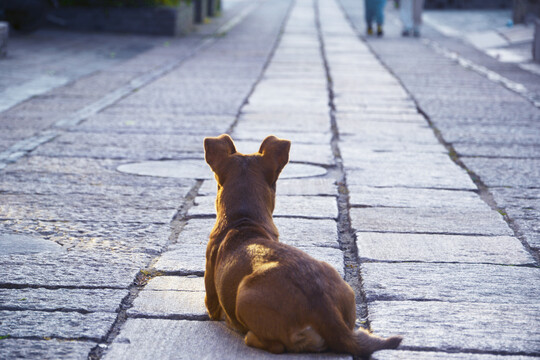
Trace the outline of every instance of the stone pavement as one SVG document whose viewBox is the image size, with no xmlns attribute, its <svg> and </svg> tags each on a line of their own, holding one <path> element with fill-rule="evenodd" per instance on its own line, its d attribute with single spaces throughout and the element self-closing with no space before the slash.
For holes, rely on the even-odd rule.
<svg viewBox="0 0 540 360">
<path fill-rule="evenodd" d="M 205 246 L 214 218 L 215 182 L 203 159 L 202 138 L 231 132 L 241 152 L 253 152 L 268 133 L 292 140 L 291 161 L 280 178 L 275 216 L 281 239 L 335 266 L 357 293 L 358 324 L 382 335 L 401 334 L 405 337 L 400 350 L 375 353 L 373 359 L 530 359 L 540 356 L 540 271 L 538 257 L 538 109 L 529 98 L 447 57 L 435 44 L 464 46 L 436 36 L 420 40 L 399 38 L 397 23 L 388 26 L 386 38 L 362 40 L 354 30 L 363 28 L 355 0 L 270 0 L 241 2 L 215 27 L 181 39 L 150 39 L 151 47 L 62 82 L 37 91 L 1 111 L 0 230 L 0 358 L 185 359 L 273 358 L 277 357 L 245 346 L 240 335 L 206 318 L 203 276 Z M 351 359 L 343 354 L 300 354 L 280 357 Z"/>
</svg>

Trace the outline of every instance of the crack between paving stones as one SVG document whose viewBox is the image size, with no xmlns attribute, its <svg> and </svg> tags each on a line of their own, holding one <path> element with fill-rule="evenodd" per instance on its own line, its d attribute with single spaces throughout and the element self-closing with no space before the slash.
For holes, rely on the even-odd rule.
<svg viewBox="0 0 540 360">
<path fill-rule="evenodd" d="M 400 350 L 408 351 L 423 352 L 433 352 L 447 354 L 473 354 L 488 355 L 511 356 L 530 356 L 535 357 L 540 355 L 540 352 L 524 352 L 498 351 L 482 350 L 478 349 L 458 348 L 452 348 L 442 349 L 435 347 L 426 347 L 401 345 Z"/>
<path fill-rule="evenodd" d="M 536 253 L 527 241 L 524 235 L 516 224 L 515 221 L 508 216 L 504 208 L 499 207 L 489 189 L 475 172 L 470 169 L 461 161 L 461 157 L 455 149 L 452 144 L 446 141 L 442 133 L 424 110 L 420 106 L 414 95 L 403 82 L 399 76 L 393 71 L 373 49 L 369 42 L 364 42 L 372 54 L 379 62 L 396 80 L 407 93 L 412 101 L 413 101 L 418 112 L 424 117 L 440 144 L 444 146 L 447 151 L 450 158 L 456 165 L 465 170 L 477 188 L 477 192 L 480 197 L 491 209 L 500 213 L 503 218 L 513 232 L 515 237 L 519 239 L 525 249 L 532 257 L 535 261 L 540 267 L 540 254 Z M 533 102 L 533 101 L 503 82 L 495 80 L 486 75 L 488 79 L 517 93 L 523 96 L 533 103 L 536 107 L 540 107 L 540 102 Z M 361 40 L 362 38 L 348 14 L 340 3 L 340 7 L 357 37 Z M 435 52 L 442 56 L 448 57 L 436 49 L 435 46 L 425 43 Z M 472 71 L 478 72 L 476 68 L 470 67 Z M 477 65 L 471 62 L 472 65 Z"/>
<path fill-rule="evenodd" d="M 328 103 L 332 134 L 331 145 L 335 160 L 338 178 L 337 182 L 338 188 L 338 194 L 337 198 L 338 212 L 337 224 L 338 228 L 338 242 L 343 253 L 344 259 L 344 265 L 345 279 L 355 292 L 356 300 L 357 325 L 370 330 L 366 297 L 363 288 L 355 235 L 349 213 L 350 204 L 349 199 L 346 175 L 344 168 L 340 149 L 338 144 L 340 135 L 335 115 L 336 109 L 334 101 L 333 79 L 331 74 L 330 65 L 326 54 L 326 50 L 320 18 L 319 0 L 313 0 L 315 14 L 317 34 L 319 42 L 319 46 L 327 81 Z"/>
<path fill-rule="evenodd" d="M 54 340 L 65 341 L 77 341 L 92 342 L 96 343 L 100 342 L 100 338 L 90 337 L 86 337 L 84 336 L 72 338 L 71 337 L 51 336 L 44 337 L 40 336 L 13 336 L 8 334 L 6 340 L 9 339 L 31 340 L 46 341 Z M 0 344 L 1 342 L 3 340 L 0 340 Z"/>
<path fill-rule="evenodd" d="M 65 289 L 68 290 L 75 290 L 79 289 L 88 290 L 102 290 L 100 289 L 109 290 L 126 290 L 126 287 L 118 286 L 106 286 L 74 285 L 47 285 L 25 284 L 4 283 L 0 283 L 0 289 L 36 289 L 59 290 Z"/>
<path fill-rule="evenodd" d="M 161 315 L 139 314 L 130 314 L 129 317 L 131 319 L 147 319 L 152 320 L 150 319 L 159 320 L 176 320 L 197 321 L 212 321 L 208 315 L 193 315 L 177 314 Z"/>
</svg>

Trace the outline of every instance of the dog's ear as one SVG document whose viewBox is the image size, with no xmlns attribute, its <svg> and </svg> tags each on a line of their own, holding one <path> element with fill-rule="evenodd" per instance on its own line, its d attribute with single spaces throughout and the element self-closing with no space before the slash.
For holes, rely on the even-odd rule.
<svg viewBox="0 0 540 360">
<path fill-rule="evenodd" d="M 264 139 L 260 147 L 259 152 L 262 156 L 265 162 L 265 166 L 269 171 L 269 183 L 272 183 L 276 181 L 280 173 L 289 160 L 289 154 L 291 143 L 289 140 L 280 139 L 272 135 L 270 135 Z"/>
<path fill-rule="evenodd" d="M 206 161 L 214 172 L 217 172 L 219 165 L 227 158 L 232 154 L 236 153 L 236 149 L 233 141 L 229 135 L 225 134 L 216 137 L 208 137 L 204 139 L 205 159 Z"/>
</svg>

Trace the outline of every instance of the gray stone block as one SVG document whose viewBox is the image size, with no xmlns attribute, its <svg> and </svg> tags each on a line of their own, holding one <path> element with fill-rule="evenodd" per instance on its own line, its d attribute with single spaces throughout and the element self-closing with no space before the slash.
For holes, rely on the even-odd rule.
<svg viewBox="0 0 540 360">
<path fill-rule="evenodd" d="M 314 177 L 290 178 L 285 177 L 278 179 L 277 186 L 277 195 L 336 195 L 337 191 L 336 180 L 331 178 L 320 176 Z M 211 195 L 215 197 L 217 190 L 217 185 L 215 181 L 207 179 L 199 190 L 199 195 Z M 299 176 L 306 174 L 309 175 L 307 167 L 303 171 L 294 172 Z M 293 164 L 289 164 L 284 168 L 286 169 Z"/>
<path fill-rule="evenodd" d="M 460 235 L 505 235 L 512 236 L 513 232 L 508 226 L 497 211 L 456 211 L 452 209 L 437 208 L 427 209 L 421 208 L 417 209 L 403 208 L 353 208 L 350 212 L 353 228 L 362 232 L 392 232 L 415 233 L 434 233 Z"/>
<path fill-rule="evenodd" d="M 280 234 L 280 241 L 287 244 L 298 247 L 307 247 L 314 246 L 339 248 L 337 229 L 337 225 L 334 220 L 322 219 L 309 219 L 276 217 L 274 222 Z M 179 236 L 177 243 L 170 246 L 168 250 L 174 250 L 182 247 L 186 244 L 195 245 L 206 246 L 211 230 L 215 224 L 215 219 L 189 219 Z"/>
<path fill-rule="evenodd" d="M 396 156 L 396 162 L 386 162 L 383 158 L 379 161 L 375 162 L 364 160 L 358 154 L 354 155 L 351 154 L 344 158 L 344 163 L 346 167 L 347 182 L 351 185 L 360 185 L 384 187 L 434 188 L 466 190 L 476 190 L 476 187 L 466 172 L 454 165 L 449 163 L 440 167 L 434 160 L 426 159 L 421 163 L 408 163 L 404 161 L 399 162 L 399 156 Z M 349 159 L 353 160 L 351 165 Z M 391 153 L 394 155 L 399 153 Z"/>
<path fill-rule="evenodd" d="M 144 290 L 163 291 L 180 291 L 203 292 L 205 291 L 204 278 L 195 276 L 158 276 L 151 279 L 145 287 Z"/>
<path fill-rule="evenodd" d="M 57 289 L 27 288 L 25 289 L 0 289 L 0 308 L 12 310 L 46 310 L 50 311 L 54 310 L 71 311 L 100 312 L 116 312 L 124 297 L 128 296 L 128 290 L 104 289 Z"/>
<path fill-rule="evenodd" d="M 133 281 L 139 270 L 144 267 L 149 259 L 148 255 L 134 254 L 126 255 L 122 253 L 86 252 L 78 252 L 73 251 L 60 254 L 52 253 L 42 253 L 38 254 L 1 256 L 0 278 L 2 283 L 22 285 L 53 286 L 76 286 L 109 287 L 127 288 Z"/>
<path fill-rule="evenodd" d="M 8 338 L 1 340 L 2 358 L 9 359 L 86 359 L 91 349 L 95 347 L 98 343 L 87 341 L 63 341 L 54 339 L 46 340 L 38 340 L 16 339 Z"/>
<path fill-rule="evenodd" d="M 205 291 L 175 291 L 165 290 L 157 291 L 144 289 L 135 300 L 132 308 L 128 309 L 127 313 L 129 317 L 146 317 L 151 316 L 170 317 L 193 320 L 206 320 L 208 317 L 204 301 L 205 295 Z"/>
<path fill-rule="evenodd" d="M 483 263 L 517 265 L 534 264 L 534 260 L 518 239 L 508 236 L 467 236 L 427 234 L 382 233 L 363 232 L 356 232 L 359 258 L 363 261 L 400 261 L 464 263 Z"/>
<path fill-rule="evenodd" d="M 539 348 L 540 336 L 537 330 L 540 325 L 540 304 L 521 304 L 517 306 L 513 304 L 456 303 L 435 301 L 378 301 L 368 304 L 371 327 L 374 332 L 380 335 L 385 336 L 400 334 L 404 336 L 402 347 L 425 348 L 448 352 L 497 352 L 527 354 L 533 356 L 539 356 Z"/>
<path fill-rule="evenodd" d="M 158 260 L 153 266 L 158 271 L 168 273 L 174 273 L 180 275 L 196 275 L 201 276 L 204 274 L 205 264 L 206 244 L 195 245 L 189 244 L 176 247 L 172 250 L 166 252 L 161 255 Z"/>
<path fill-rule="evenodd" d="M 8 335 L 15 338 L 20 337 L 32 337 L 71 338 L 85 338 L 99 341 L 105 337 L 116 318 L 118 314 L 114 313 L 95 312 L 87 314 L 83 314 L 75 312 L 54 312 L 32 311 L 0 311 L 0 315 L 2 319 L 0 326 L 0 333 Z"/>
<path fill-rule="evenodd" d="M 454 191 L 439 189 L 404 188 L 400 187 L 388 188 L 382 188 L 358 185 L 348 185 L 349 193 L 349 201 L 352 206 L 385 207 L 408 208 L 445 208 L 454 210 L 459 209 L 463 209 L 463 211 L 489 211 L 490 207 L 475 193 L 471 191 Z"/>
<path fill-rule="evenodd" d="M 325 218 L 336 219 L 338 214 L 337 203 L 336 197 L 331 196 L 278 196 L 276 199 L 276 206 L 274 212 L 274 216 L 299 216 L 309 218 Z M 207 197 L 197 197 L 195 201 L 195 206 L 189 209 L 188 215 L 193 216 L 215 216 L 215 197 L 209 196 Z"/>
<path fill-rule="evenodd" d="M 372 355 L 371 359 L 376 360 L 407 360 L 411 359 L 424 360 L 532 360 L 538 358 L 534 356 L 514 355 L 489 354 L 471 353 L 466 350 L 460 353 L 451 353 L 443 351 L 439 352 L 431 351 L 409 351 L 383 350 Z"/>
<path fill-rule="evenodd" d="M 118 360 L 132 360 L 153 358 L 164 359 L 233 359 L 245 358 L 262 359 L 352 359 L 352 356 L 331 354 L 292 354 L 276 355 L 246 346 L 241 335 L 229 329 L 222 322 L 208 321 L 129 319 L 124 325 L 120 333 L 103 356 L 105 360 L 113 359 Z"/>
<path fill-rule="evenodd" d="M 402 301 L 407 300 L 424 301 L 467 302 L 487 304 L 515 304 L 517 309 L 523 304 L 537 304 L 540 297 L 540 268 L 493 265 L 461 264 L 388 263 L 363 263 L 361 267 L 363 282 L 363 287 L 368 303 L 380 300 L 389 300 Z"/>
</svg>

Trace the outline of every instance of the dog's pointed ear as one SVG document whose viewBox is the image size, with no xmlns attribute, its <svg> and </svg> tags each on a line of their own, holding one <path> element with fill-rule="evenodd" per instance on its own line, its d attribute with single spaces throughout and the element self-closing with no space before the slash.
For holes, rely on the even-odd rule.
<svg viewBox="0 0 540 360">
<path fill-rule="evenodd" d="M 280 139 L 272 135 L 270 135 L 264 139 L 260 147 L 259 152 L 262 156 L 268 169 L 270 171 L 269 176 L 270 174 L 269 182 L 272 183 L 276 181 L 282 170 L 289 160 L 289 154 L 291 143 L 289 140 Z"/>
<path fill-rule="evenodd" d="M 219 165 L 227 158 L 232 154 L 236 153 L 236 149 L 233 141 L 231 137 L 227 134 L 223 134 L 218 137 L 208 137 L 204 139 L 205 159 L 206 161 L 214 172 L 217 172 Z"/>
</svg>

